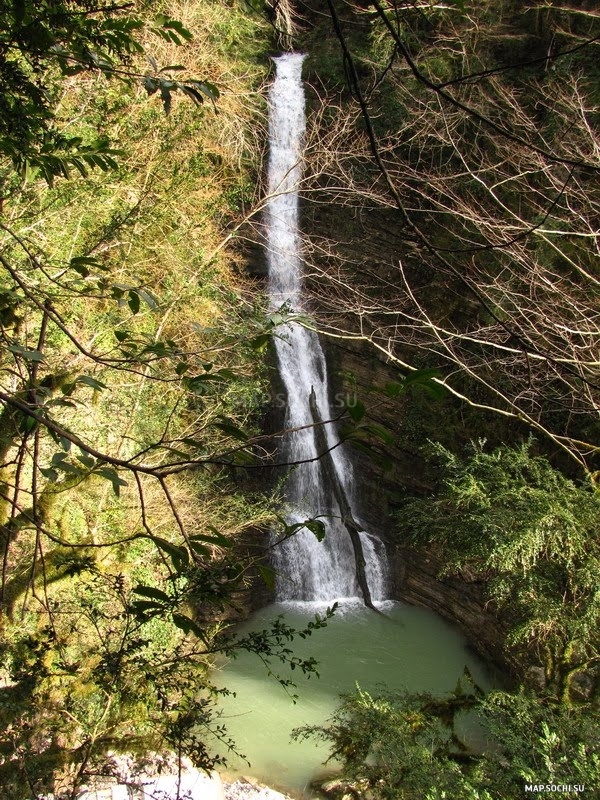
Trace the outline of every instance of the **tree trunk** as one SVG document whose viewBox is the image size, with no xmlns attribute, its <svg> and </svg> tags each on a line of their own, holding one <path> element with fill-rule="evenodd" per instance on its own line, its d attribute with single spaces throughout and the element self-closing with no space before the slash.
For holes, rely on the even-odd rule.
<svg viewBox="0 0 600 800">
<path fill-rule="evenodd" d="M 352 516 L 352 512 L 349 500 L 338 476 L 323 429 L 323 421 L 319 416 L 314 389 L 312 386 L 309 400 L 311 413 L 315 424 L 315 438 L 317 445 L 317 450 L 322 453 L 322 463 L 326 477 L 340 510 L 342 522 L 349 534 L 353 547 L 355 559 L 357 580 L 363 596 L 364 605 L 378 612 L 373 604 L 365 572 L 365 559 L 360 534 L 361 529 Z"/>
</svg>

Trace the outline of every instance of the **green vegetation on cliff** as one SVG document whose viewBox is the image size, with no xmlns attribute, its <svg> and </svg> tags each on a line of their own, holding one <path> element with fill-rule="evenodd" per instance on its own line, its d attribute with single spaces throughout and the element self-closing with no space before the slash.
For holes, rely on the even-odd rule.
<svg viewBox="0 0 600 800">
<path fill-rule="evenodd" d="M 437 487 L 431 495 L 406 500 L 398 514 L 398 534 L 405 548 L 409 542 L 427 558 L 433 554 L 442 566 L 442 576 L 460 576 L 483 587 L 488 611 L 502 621 L 520 689 L 495 690 L 484 696 L 467 673 L 453 693 L 444 698 L 420 694 L 357 691 L 347 697 L 326 725 L 300 730 L 296 735 L 316 737 L 331 745 L 331 757 L 342 763 L 341 776 L 350 797 L 382 800 L 459 798 L 463 800 L 519 800 L 527 786 L 560 786 L 561 795 L 573 800 L 586 791 L 593 793 L 600 783 L 600 661 L 599 546 L 600 500 L 596 486 L 570 480 L 533 451 L 534 442 L 491 449 L 479 441 L 461 458 L 438 444 L 426 448 Z M 466 711 L 477 716 L 476 733 L 461 717 Z"/>
<path fill-rule="evenodd" d="M 600 642 L 600 607 L 598 600 L 600 499 L 596 488 L 589 484 L 579 485 L 551 467 L 545 458 L 531 454 L 531 443 L 516 447 L 504 446 L 488 452 L 481 442 L 464 458 L 457 457 L 441 446 L 431 446 L 429 455 L 438 465 L 439 485 L 433 497 L 409 500 L 398 514 L 400 535 L 420 546 L 432 546 L 440 556 L 445 574 L 466 574 L 486 585 L 486 598 L 508 623 L 507 646 L 521 648 L 524 662 L 543 665 L 545 693 L 558 701 L 570 702 L 578 688 L 571 685 L 586 674 L 589 684 L 598 683 Z"/>
<path fill-rule="evenodd" d="M 567 800 L 574 800 L 588 793 L 592 795 L 600 780 L 599 731 L 597 720 L 563 708 L 541 705 L 537 699 L 524 693 L 511 694 L 497 690 L 485 696 L 472 687 L 467 677 L 448 698 L 419 695 L 382 693 L 375 695 L 359 690 L 345 698 L 331 720 L 321 728 L 299 729 L 297 736 L 319 736 L 332 745 L 332 755 L 343 764 L 341 786 L 348 797 L 380 800 L 521 800 L 528 792 L 558 792 Z M 479 730 L 475 736 L 461 734 L 461 715 L 477 713 Z"/>
<path fill-rule="evenodd" d="M 267 375 L 261 354 L 272 324 L 238 269 L 235 229 L 254 208 L 265 109 L 262 90 L 270 42 L 267 25 L 240 4 L 200 3 L 102 5 L 80 0 L 1 2 L 0 67 L 3 95 L 0 107 L 0 400 L 0 556 L 2 563 L 0 603 L 0 784 L 6 800 L 30 799 L 46 792 L 73 798 L 88 776 L 103 771 L 108 750 L 143 752 L 168 749 L 187 754 L 200 766 L 212 766 L 211 738 L 227 739 L 211 708 L 217 694 L 208 677 L 211 654 L 245 646 L 267 658 L 271 652 L 287 660 L 289 632 L 276 628 L 255 640 L 233 641 L 218 622 L 235 606 L 233 596 L 246 586 L 254 558 L 242 558 L 236 543 L 275 518 L 274 502 L 250 483 L 241 491 L 236 470 L 257 460 L 252 448 Z"/>
</svg>

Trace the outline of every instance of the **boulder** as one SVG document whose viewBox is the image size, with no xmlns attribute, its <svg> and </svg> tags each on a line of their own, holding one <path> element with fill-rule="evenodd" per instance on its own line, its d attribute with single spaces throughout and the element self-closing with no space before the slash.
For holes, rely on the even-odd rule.
<svg viewBox="0 0 600 800">
<path fill-rule="evenodd" d="M 230 783 L 226 783 L 224 787 L 224 800 L 291 800 L 293 799 L 250 778 L 242 778 Z"/>
<path fill-rule="evenodd" d="M 346 781 L 338 778 L 321 781 L 315 788 L 325 796 L 331 800 L 360 800 L 363 796 L 358 789 Z"/>
<path fill-rule="evenodd" d="M 197 769 L 186 759 L 182 760 L 181 772 L 175 755 L 167 753 L 140 759 L 128 754 L 110 754 L 107 762 L 104 767 L 104 775 L 92 784 L 82 787 L 77 796 L 77 800 L 226 800 L 224 786 L 219 774 L 213 771 L 210 775 Z M 44 800 L 54 800 L 49 796 Z"/>
</svg>

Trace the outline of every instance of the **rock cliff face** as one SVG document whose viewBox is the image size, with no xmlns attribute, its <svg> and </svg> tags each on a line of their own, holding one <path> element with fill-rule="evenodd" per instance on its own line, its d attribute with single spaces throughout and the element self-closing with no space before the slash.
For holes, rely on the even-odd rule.
<svg viewBox="0 0 600 800">
<path fill-rule="evenodd" d="M 458 626 L 464 633 L 473 649 L 485 660 L 499 667 L 504 675 L 510 678 L 516 676 L 519 670 L 517 660 L 503 647 L 506 629 L 499 617 L 485 601 L 485 584 L 466 575 L 438 578 L 441 561 L 432 553 L 398 546 L 394 554 L 394 578 L 393 593 L 396 598 L 413 604 L 428 607 Z"/>
<path fill-rule="evenodd" d="M 473 576 L 465 575 L 439 577 L 442 559 L 432 551 L 421 551 L 398 542 L 393 514 L 407 494 L 426 492 L 432 489 L 420 451 L 428 416 L 435 415 L 437 422 L 430 420 L 430 424 L 442 426 L 450 419 L 444 408 L 424 408 L 427 398 L 419 394 L 391 399 L 372 389 L 398 379 L 397 370 L 376 358 L 367 346 L 354 343 L 349 346 L 330 342 L 328 352 L 332 374 L 337 375 L 334 385 L 335 394 L 345 396 L 355 390 L 365 403 L 369 420 L 383 426 L 394 435 L 394 443 L 373 442 L 375 458 L 355 448 L 353 455 L 355 482 L 359 511 L 369 528 L 387 541 L 392 569 L 392 598 L 431 609 L 460 628 L 473 648 L 482 658 L 496 664 L 509 679 L 519 673 L 518 656 L 505 650 L 506 627 L 496 609 L 486 602 L 486 584 Z"/>
<path fill-rule="evenodd" d="M 430 552 L 420 552 L 398 543 L 395 530 L 394 513 L 408 493 L 425 493 L 432 489 L 420 450 L 428 436 L 438 438 L 437 434 L 470 439 L 469 430 L 452 403 L 432 403 L 423 392 L 416 391 L 406 396 L 390 398 L 382 391 L 387 383 L 402 379 L 398 369 L 384 361 L 366 342 L 328 338 L 324 343 L 329 369 L 334 414 L 341 414 L 344 405 L 358 400 L 366 405 L 366 420 L 382 426 L 394 436 L 394 444 L 371 439 L 371 453 L 350 444 L 354 469 L 354 487 L 358 512 L 365 525 L 387 542 L 392 568 L 392 598 L 429 608 L 460 628 L 476 652 L 502 669 L 505 675 L 517 674 L 517 663 L 503 648 L 505 629 L 496 612 L 486 602 L 484 584 L 465 576 L 439 578 L 441 559 Z M 249 612 L 269 602 L 269 591 L 258 579 L 239 599 L 239 605 Z M 265 419 L 265 431 L 274 434 L 284 423 L 283 410 L 275 403 Z M 274 360 L 273 396 L 277 398 L 282 388 L 278 383 Z M 255 276 L 260 258 L 252 262 L 252 271 Z M 279 470 L 273 470 L 272 481 L 280 477 Z"/>
<path fill-rule="evenodd" d="M 364 421 L 381 426 L 393 437 L 393 444 L 374 437 L 368 437 L 369 452 L 354 444 L 351 436 L 348 447 L 352 450 L 354 469 L 354 488 L 359 512 L 368 526 L 386 540 L 393 536 L 394 527 L 393 514 L 407 491 L 428 492 L 431 488 L 425 475 L 423 459 L 419 452 L 420 443 L 407 429 L 412 423 L 407 414 L 412 398 L 400 397 L 391 399 L 382 391 L 387 383 L 402 379 L 398 370 L 378 359 L 375 351 L 366 343 L 349 343 L 332 340 L 327 343 L 326 351 L 328 355 L 335 411 L 342 413 L 342 403 L 362 402 L 366 409 Z"/>
<path fill-rule="evenodd" d="M 375 358 L 366 345 L 341 343 L 331 340 L 325 343 L 330 371 L 334 410 L 341 413 L 343 402 L 351 401 L 353 393 L 367 405 L 367 420 L 380 424 L 396 436 L 394 444 L 372 441 L 374 456 L 350 445 L 353 450 L 353 487 L 356 495 L 358 513 L 367 527 L 386 541 L 392 568 L 391 594 L 393 598 L 433 610 L 460 628 L 476 652 L 486 660 L 494 663 L 508 676 L 517 674 L 517 661 L 504 651 L 505 628 L 494 609 L 485 601 L 485 584 L 467 575 L 440 578 L 441 559 L 432 552 L 422 552 L 398 543 L 393 514 L 407 493 L 426 492 L 431 489 L 419 449 L 423 435 L 421 431 L 406 431 L 405 425 L 414 426 L 413 404 L 427 401 L 417 396 L 391 399 L 372 390 L 374 386 L 385 386 L 386 382 L 398 379 L 397 371 Z M 276 409 L 269 416 L 267 428 L 272 433 L 283 423 L 281 412 Z M 269 600 L 263 586 L 258 602 L 254 592 L 247 599 L 254 609 Z"/>
<path fill-rule="evenodd" d="M 420 452 L 428 438 L 437 439 L 448 445 L 470 441 L 476 429 L 464 408 L 451 398 L 434 402 L 419 388 L 393 399 L 383 391 L 387 383 L 402 381 L 402 372 L 365 340 L 332 336 L 322 338 L 328 363 L 334 415 L 342 416 L 344 407 L 360 400 L 366 408 L 365 421 L 384 427 L 393 436 L 393 443 L 370 438 L 368 453 L 361 442 L 352 445 L 354 470 L 353 487 L 360 520 L 387 543 L 393 567 L 392 594 L 394 598 L 430 608 L 459 627 L 479 654 L 509 672 L 516 670 L 503 648 L 504 628 L 494 611 L 485 601 L 485 586 L 465 576 L 439 579 L 440 560 L 432 553 L 421 553 L 398 544 L 393 514 L 408 494 L 426 493 L 433 488 Z M 330 330 L 357 330 L 359 322 L 336 290 L 335 275 L 338 258 L 354 265 L 356 281 L 364 281 L 373 274 L 390 282 L 395 280 L 398 259 L 408 255 L 408 269 L 423 271 L 409 252 L 396 215 L 383 209 L 353 216 L 347 208 L 326 202 L 313 204 L 306 201 L 302 208 L 301 226 L 308 240 L 330 242 L 332 249 L 307 246 L 307 309 Z M 242 256 L 250 273 L 260 286 L 267 276 L 263 244 L 260 235 L 248 235 Z M 283 396 L 273 357 L 273 404 L 266 417 L 265 433 L 275 434 L 284 423 L 284 411 L 277 399 Z M 268 600 L 264 587 L 255 594 L 254 589 L 240 602 L 244 608 L 254 608 Z M 279 470 L 272 469 L 272 482 L 280 478 Z M 427 282 L 431 276 L 422 274 L 419 279 Z"/>
</svg>

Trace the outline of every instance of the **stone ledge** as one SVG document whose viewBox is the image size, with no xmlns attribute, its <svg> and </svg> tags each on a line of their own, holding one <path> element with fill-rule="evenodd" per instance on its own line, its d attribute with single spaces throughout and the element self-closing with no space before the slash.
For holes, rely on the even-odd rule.
<svg viewBox="0 0 600 800">
<path fill-rule="evenodd" d="M 287 796 L 255 781 L 251 778 L 243 778 L 230 782 L 223 781 L 218 772 L 214 771 L 209 775 L 195 768 L 188 759 L 183 759 L 180 772 L 175 754 L 167 753 L 139 759 L 127 754 L 110 754 L 105 766 L 105 776 L 99 776 L 92 785 L 82 786 L 77 795 L 77 800 L 293 800 Z M 47 794 L 35 800 L 61 800 L 62 795 Z"/>
</svg>

